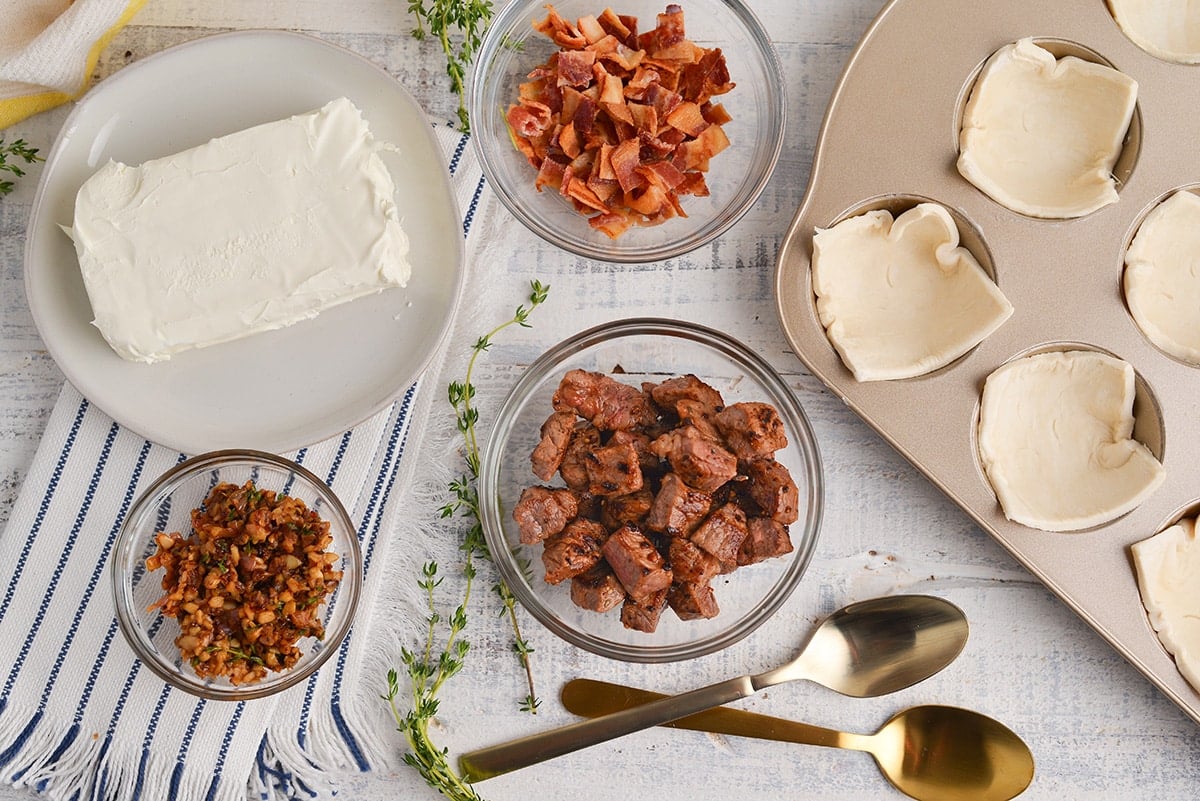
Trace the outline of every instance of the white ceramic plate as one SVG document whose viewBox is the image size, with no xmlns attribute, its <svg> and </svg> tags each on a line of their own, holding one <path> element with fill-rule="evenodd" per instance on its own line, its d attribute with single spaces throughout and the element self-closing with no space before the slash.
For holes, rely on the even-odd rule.
<svg viewBox="0 0 1200 801">
<path fill-rule="evenodd" d="M 464 250 L 460 216 L 441 151 L 421 107 L 395 79 L 358 55 L 315 38 L 287 32 L 253 31 L 216 35 L 169 49 L 125 68 L 90 91 L 68 117 L 48 157 L 30 219 L 25 257 L 26 293 L 39 333 L 64 374 L 90 401 L 125 426 L 151 440 L 190 454 L 228 446 L 284 452 L 339 434 L 383 407 L 418 378 L 447 330 L 461 294 Z M 397 182 L 397 202 L 410 240 L 413 275 L 406 289 L 393 289 L 328 310 L 315 319 L 234 342 L 181 353 L 164 363 L 149 365 L 124 361 L 111 350 L 95 328 L 73 245 L 59 226 L 71 226 L 75 196 L 83 181 L 110 158 L 132 164 L 178 152 L 224 134 L 313 109 L 344 95 L 361 108 L 376 137 L 399 146 L 401 156 L 384 156 Z"/>
</svg>

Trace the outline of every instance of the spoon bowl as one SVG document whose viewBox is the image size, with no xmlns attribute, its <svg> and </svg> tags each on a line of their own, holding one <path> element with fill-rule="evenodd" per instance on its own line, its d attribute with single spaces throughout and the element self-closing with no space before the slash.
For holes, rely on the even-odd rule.
<svg viewBox="0 0 1200 801">
<path fill-rule="evenodd" d="M 846 695 L 871 698 L 908 687 L 942 670 L 962 651 L 968 635 L 968 624 L 960 608 L 940 598 L 917 595 L 902 595 L 873 599 L 849 605 L 824 620 L 792 662 L 760 674 L 742 676 L 696 690 L 464 754 L 460 758 L 460 767 L 467 781 L 479 781 L 750 696 L 761 689 L 804 678 Z"/>
<path fill-rule="evenodd" d="M 907 708 L 893 716 L 874 735 L 848 733 L 725 707 L 705 711 L 664 724 L 670 727 L 812 745 L 845 748 L 869 752 L 885 777 L 896 788 L 919 801 L 1007 801 L 1027 789 L 1034 775 L 1034 760 L 1028 747 L 1018 736 L 998 721 L 976 712 L 955 707 L 930 705 Z M 561 702 L 568 711 L 587 717 L 607 715 L 666 697 L 660 694 L 590 679 L 576 679 L 564 685 Z"/>
</svg>

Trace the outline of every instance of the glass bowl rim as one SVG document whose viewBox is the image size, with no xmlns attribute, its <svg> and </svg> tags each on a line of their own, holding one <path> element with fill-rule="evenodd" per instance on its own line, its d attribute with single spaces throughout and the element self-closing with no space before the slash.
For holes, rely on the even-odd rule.
<svg viewBox="0 0 1200 801">
<path fill-rule="evenodd" d="M 657 663 L 680 661 L 715 653 L 743 639 L 773 616 L 793 592 L 806 572 L 816 548 L 824 509 L 824 481 L 818 444 L 806 413 L 779 373 L 765 359 L 728 334 L 699 324 L 669 318 L 641 317 L 611 321 L 580 331 L 547 350 L 526 369 L 503 401 L 484 449 L 480 477 L 480 508 L 485 540 L 502 579 L 525 609 L 545 627 L 564 640 L 596 655 L 628 662 Z M 721 631 L 701 639 L 672 645 L 630 644 L 606 640 L 573 627 L 558 618 L 526 585 L 504 534 L 498 496 L 499 474 L 502 458 L 501 443 L 507 443 L 516 420 L 516 414 L 532 390 L 570 356 L 618 339 L 646 335 L 667 336 L 688 340 L 714 350 L 742 367 L 783 405 L 785 418 L 798 425 L 789 425 L 789 444 L 796 446 L 807 475 L 801 490 L 806 502 L 803 535 L 788 566 L 751 611 Z"/>
<path fill-rule="evenodd" d="M 356 528 L 339 497 L 323 480 L 297 462 L 269 452 L 247 449 L 222 449 L 193 456 L 169 468 L 150 484 L 133 503 L 126 514 L 114 545 L 110 571 L 114 605 L 120 630 L 138 660 L 169 685 L 198 697 L 218 701 L 242 701 L 270 696 L 296 685 L 316 672 L 340 646 L 350 630 L 360 597 L 362 581 L 362 556 Z M 334 630 L 325 632 L 320 653 L 301 666 L 283 673 L 269 674 L 263 681 L 239 686 L 206 685 L 199 677 L 171 667 L 148 645 L 145 631 L 133 609 L 132 590 L 127 569 L 135 537 L 131 522 L 140 518 L 144 507 L 168 487 L 173 492 L 182 481 L 207 469 L 231 464 L 264 464 L 294 473 L 312 485 L 330 506 L 330 514 L 347 532 L 347 545 L 343 568 L 343 580 L 338 587 L 338 607 L 348 609 Z"/>
<path fill-rule="evenodd" d="M 470 139 L 484 176 L 503 206 L 529 230 L 545 241 L 575 255 L 601 262 L 620 264 L 645 264 L 672 259 L 700 248 L 724 234 L 752 209 L 772 177 L 782 154 L 788 120 L 786 87 L 782 63 L 767 30 L 749 5 L 739 0 L 713 0 L 716 4 L 727 8 L 741 23 L 762 59 L 777 122 L 765 127 L 774 138 L 767 158 L 752 190 L 740 204 L 722 206 L 708 229 L 700 228 L 681 238 L 632 250 L 609 251 L 605 240 L 593 245 L 578 237 L 565 237 L 553 228 L 545 224 L 511 194 L 496 163 L 497 158 L 483 140 L 500 141 L 483 134 L 475 123 L 483 118 L 482 109 L 486 100 L 484 87 L 488 85 L 487 72 L 494 53 L 505 46 L 516 23 L 532 9 L 545 7 L 548 0 L 514 0 L 503 7 L 495 16 L 485 33 L 470 74 L 468 89 L 468 115 L 472 126 Z"/>
</svg>

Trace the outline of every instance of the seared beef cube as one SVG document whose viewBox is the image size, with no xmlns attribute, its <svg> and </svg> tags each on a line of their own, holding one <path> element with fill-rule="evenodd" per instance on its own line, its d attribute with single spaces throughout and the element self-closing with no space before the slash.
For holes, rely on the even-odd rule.
<svg viewBox="0 0 1200 801">
<path fill-rule="evenodd" d="M 602 517 L 602 508 L 601 499 L 585 491 L 581 492 L 571 490 L 577 504 L 577 516 L 582 518 L 600 522 Z M 614 528 L 610 526 L 609 529 Z"/>
<path fill-rule="evenodd" d="M 713 556 L 685 537 L 672 537 L 669 544 L 668 557 L 675 583 L 707 583 L 720 572 L 720 562 Z"/>
<path fill-rule="evenodd" d="M 603 430 L 626 430 L 653 423 L 657 418 L 657 412 L 647 396 L 637 388 L 619 382 L 603 374 L 576 369 L 566 373 L 553 397 L 553 405 L 556 411 L 572 411 L 590 421 L 597 428 Z"/>
<path fill-rule="evenodd" d="M 600 562 L 603 556 L 602 548 L 608 535 L 606 529 L 597 522 L 577 518 L 569 523 L 562 532 L 545 541 L 542 559 L 545 569 L 545 581 L 550 584 L 557 584 L 566 579 L 571 578 L 591 568 Z"/>
<path fill-rule="evenodd" d="M 713 590 L 708 583 L 685 582 L 673 584 L 669 589 L 667 595 L 668 604 L 680 619 L 685 621 L 689 620 L 713 618 L 719 614 L 719 608 Z"/>
<path fill-rule="evenodd" d="M 571 599 L 579 607 L 601 613 L 609 611 L 623 602 L 626 596 L 624 589 L 609 567 L 603 561 L 588 570 L 571 578 Z"/>
<path fill-rule="evenodd" d="M 789 553 L 793 550 L 787 526 L 774 519 L 763 517 L 754 517 L 749 519 L 747 525 L 748 533 L 739 550 L 737 560 L 739 567 L 752 564 Z"/>
<path fill-rule="evenodd" d="M 669 379 L 653 386 L 650 392 L 653 401 L 663 409 L 677 409 L 678 402 L 685 400 L 697 402 L 714 414 L 724 408 L 724 400 L 718 391 L 692 374 Z"/>
<path fill-rule="evenodd" d="M 589 423 L 581 421 L 575 426 L 568 446 L 559 467 L 559 472 L 568 487 L 579 492 L 588 491 L 590 484 L 586 465 L 587 455 L 600 446 L 600 432 Z"/>
<path fill-rule="evenodd" d="M 669 473 L 664 476 L 646 521 L 647 528 L 669 534 L 683 536 L 689 535 L 708 513 L 711 507 L 711 496 L 687 486 L 675 473 Z"/>
<path fill-rule="evenodd" d="M 541 426 L 541 440 L 532 452 L 530 457 L 532 472 L 543 481 L 549 481 L 561 463 L 568 447 L 576 420 L 576 414 L 568 412 L 554 412 Z"/>
<path fill-rule="evenodd" d="M 721 442 L 721 435 L 714 422 L 714 412 L 710 408 L 698 401 L 686 399 L 679 401 L 676 407 L 678 411 L 680 426 L 689 426 L 696 429 L 702 437 L 717 442 Z"/>
<path fill-rule="evenodd" d="M 512 513 L 514 521 L 517 523 L 521 542 L 527 544 L 534 544 L 561 532 L 569 521 L 578 514 L 578 504 L 571 490 L 537 486 L 524 489 Z"/>
<path fill-rule="evenodd" d="M 628 594 L 636 599 L 640 599 L 669 586 L 672 580 L 672 573 L 665 565 L 662 556 L 651 541 L 634 525 L 626 524 L 612 533 L 603 544 L 603 555 Z"/>
<path fill-rule="evenodd" d="M 635 492 L 623 495 L 609 497 L 604 499 L 601 506 L 601 522 L 611 530 L 616 529 L 627 523 L 641 524 L 646 518 L 654 502 L 654 495 L 648 488 L 643 488 Z"/>
<path fill-rule="evenodd" d="M 640 466 L 644 474 L 648 471 L 656 471 L 659 467 L 660 459 L 649 451 L 649 447 L 652 440 L 647 434 L 631 431 L 615 431 L 608 440 L 608 445 L 632 444 L 637 454 Z"/>
<path fill-rule="evenodd" d="M 724 565 L 732 564 L 736 566 L 737 555 L 743 541 L 747 535 L 747 519 L 742 509 L 737 504 L 729 503 L 722 506 L 708 516 L 691 535 L 690 539 L 701 548 L 716 558 Z"/>
<path fill-rule="evenodd" d="M 799 491 L 787 467 L 773 459 L 763 458 L 749 461 L 742 465 L 743 471 L 749 480 L 746 489 L 747 493 L 765 516 L 770 517 L 785 525 L 795 522 L 798 518 Z"/>
<path fill-rule="evenodd" d="M 642 489 L 643 481 L 639 460 L 633 444 L 625 443 L 597 448 L 586 455 L 584 460 L 589 482 L 589 492 L 596 496 L 623 495 Z"/>
<path fill-rule="evenodd" d="M 651 452 L 668 460 L 672 468 L 687 485 L 703 492 L 712 492 L 737 475 L 737 458 L 718 443 L 703 436 L 699 430 L 690 425 L 670 432 L 656 439 L 650 446 Z"/>
<path fill-rule="evenodd" d="M 748 460 L 764 456 L 769 456 L 788 445 L 784 425 L 775 408 L 769 404 L 756 402 L 744 402 L 730 405 L 716 415 L 714 420 L 726 443 L 739 459 Z"/>
<path fill-rule="evenodd" d="M 647 633 L 653 633 L 656 629 L 662 612 L 666 605 L 668 590 L 664 588 L 651 594 L 640 600 L 635 599 L 631 596 L 627 596 L 624 601 L 621 612 L 621 621 L 626 628 Z"/>
</svg>

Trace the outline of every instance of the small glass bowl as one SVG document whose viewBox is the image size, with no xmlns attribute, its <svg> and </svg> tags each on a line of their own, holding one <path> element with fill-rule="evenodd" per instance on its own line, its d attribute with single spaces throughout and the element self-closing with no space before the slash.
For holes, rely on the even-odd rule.
<svg viewBox="0 0 1200 801">
<path fill-rule="evenodd" d="M 536 171 L 513 144 L 506 120 L 507 109 L 517 102 L 519 84 L 528 80 L 527 74 L 559 48 L 548 38 L 532 28 L 533 21 L 546 18 L 545 0 L 517 0 L 496 13 L 479 50 L 469 92 L 469 110 L 474 144 L 489 183 L 508 210 L 539 237 L 572 253 L 595 260 L 622 263 L 646 263 L 672 258 L 700 247 L 728 230 L 754 203 L 770 178 L 784 143 L 786 99 L 780 63 L 765 29 L 742 0 L 690 0 L 684 7 L 686 36 L 701 46 L 722 48 L 735 89 L 713 100 L 724 105 L 734 119 L 723 127 L 732 144 L 713 158 L 705 178 L 712 192 L 709 197 L 686 196 L 680 200 L 687 217 L 678 217 L 652 227 L 631 227 L 614 241 L 590 226 L 568 201 L 552 190 L 535 190 Z M 611 6 L 618 14 L 638 17 L 640 32 L 652 30 L 669 0 L 625 0 Z M 607 4 L 596 0 L 563 0 L 552 4 L 570 22 L 586 15 L 599 15 Z"/>
<path fill-rule="evenodd" d="M 511 391 L 498 414 L 481 462 L 480 499 L 485 538 L 502 577 L 524 608 L 558 636 L 579 647 L 605 657 L 632 662 L 657 663 L 694 658 L 720 650 L 747 636 L 779 609 L 799 582 L 814 551 L 822 513 L 823 491 L 820 457 L 807 417 L 782 377 L 760 356 L 721 332 L 686 322 L 644 318 L 615 321 L 576 334 L 546 352 L 529 367 Z M 790 527 L 793 552 L 716 577 L 712 583 L 721 612 L 715 618 L 683 621 L 666 608 L 655 632 L 649 634 L 624 628 L 618 608 L 602 614 L 577 607 L 570 598 L 570 581 L 551 586 L 543 580 L 542 545 L 522 545 L 511 513 L 524 487 L 543 484 L 531 471 L 529 455 L 540 438 L 540 426 L 552 412 L 551 398 L 564 373 L 575 368 L 604 373 L 633 386 L 693 373 L 722 393 L 726 404 L 757 400 L 775 405 L 785 425 L 789 445 L 776 453 L 776 459 L 788 467 L 799 489 L 799 520 Z M 563 486 L 557 474 L 551 484 Z"/>
<path fill-rule="evenodd" d="M 335 651 L 350 629 L 361 590 L 362 562 L 356 530 L 341 502 L 322 480 L 296 463 L 270 453 L 248 450 L 223 450 L 203 454 L 179 463 L 161 476 L 133 503 L 115 543 L 111 574 L 115 605 L 120 629 L 138 658 L 164 681 L 181 690 L 206 699 L 238 701 L 268 696 L 301 682 L 317 670 Z M 323 640 L 308 638 L 298 643 L 304 655 L 288 670 L 273 672 L 256 682 L 236 686 L 226 679 L 201 678 L 183 661 L 175 641 L 179 634 L 179 624 L 150 608 L 162 595 L 163 570 L 147 571 L 144 561 L 156 551 L 155 536 L 158 532 L 179 532 L 186 537 L 192 535 L 190 513 L 201 505 L 214 485 L 225 481 L 239 486 L 252 479 L 258 488 L 297 498 L 329 523 L 333 541 L 329 548 L 339 555 L 343 579 L 321 607 L 326 632 Z"/>
</svg>

